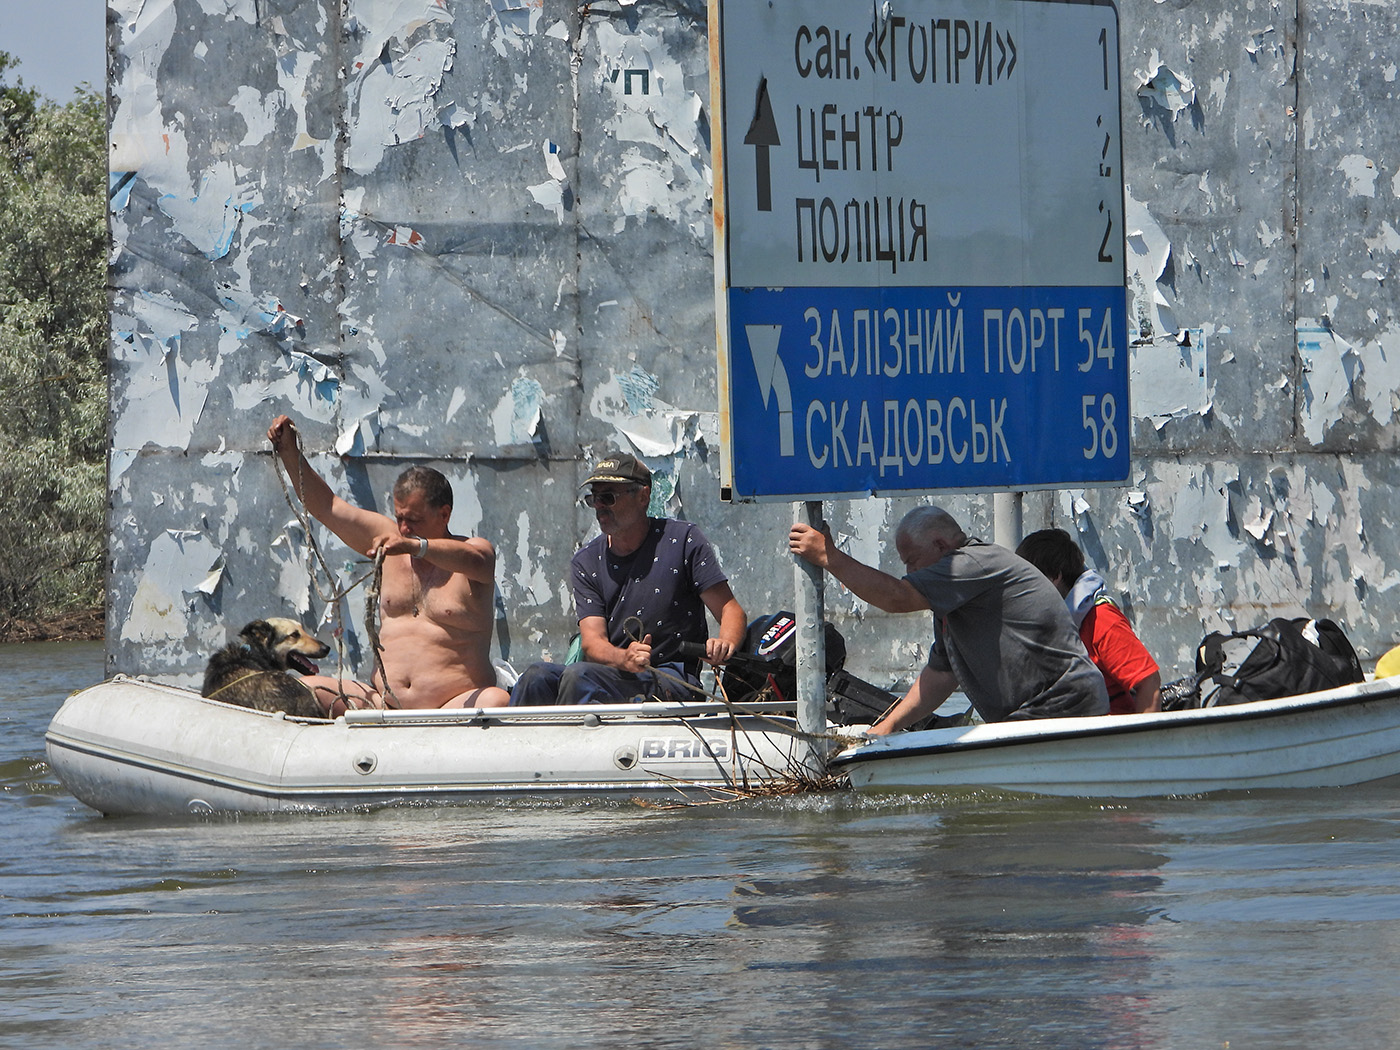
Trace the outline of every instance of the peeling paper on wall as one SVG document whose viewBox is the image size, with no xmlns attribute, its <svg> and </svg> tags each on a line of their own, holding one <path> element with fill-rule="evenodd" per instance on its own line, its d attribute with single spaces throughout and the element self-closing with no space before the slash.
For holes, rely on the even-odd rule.
<svg viewBox="0 0 1400 1050">
<path fill-rule="evenodd" d="M 114 214 L 125 211 L 129 204 L 131 189 L 135 179 L 135 172 L 125 171 L 114 171 L 109 173 L 109 211 Z"/>
<path fill-rule="evenodd" d="M 407 247 L 421 250 L 425 242 L 421 234 L 409 227 L 401 225 L 396 225 L 390 231 L 385 242 L 388 245 Z"/>
<path fill-rule="evenodd" d="M 196 586 L 195 590 L 211 598 L 217 590 L 223 576 L 224 568 L 222 555 L 220 557 L 205 579 Z"/>
<path fill-rule="evenodd" d="M 453 509 L 449 521 L 449 530 L 460 535 L 480 535 L 483 518 L 483 508 L 475 473 L 469 464 L 456 464 L 447 462 L 438 464 L 451 485 L 454 495 Z M 391 492 L 387 497 L 386 508 L 392 508 Z"/>
<path fill-rule="evenodd" d="M 1132 196 L 1131 187 L 1125 186 L 1125 217 L 1129 302 L 1130 336 L 1134 342 L 1144 342 L 1175 332 L 1176 324 L 1173 308 L 1160 283 L 1171 258 L 1172 249 L 1169 237 L 1147 207 Z"/>
<path fill-rule="evenodd" d="M 535 185 L 527 186 L 527 190 L 538 204 L 554 212 L 557 222 L 562 223 L 565 212 L 572 209 L 572 195 L 567 183 L 567 178 L 558 154 L 559 147 L 551 141 L 546 140 L 542 147 L 546 168 L 550 176 L 550 181 Z"/>
<path fill-rule="evenodd" d="M 362 457 L 377 446 L 379 427 L 376 413 L 366 417 L 352 420 L 343 427 L 334 444 L 336 454 L 343 457 Z"/>
<path fill-rule="evenodd" d="M 352 363 L 346 381 L 340 389 L 339 402 L 340 417 L 345 420 L 369 420 L 373 425 L 365 433 L 367 440 L 372 437 L 371 449 L 377 447 L 378 436 L 382 428 L 379 422 L 379 412 L 384 405 L 392 402 L 399 392 L 384 381 L 384 371 L 372 367 L 367 363 Z"/>
<path fill-rule="evenodd" d="M 1342 158 L 1336 169 L 1347 179 L 1347 191 L 1349 196 L 1375 198 L 1376 194 L 1375 186 L 1378 174 L 1375 163 L 1365 156 L 1358 154 L 1351 154 Z"/>
<path fill-rule="evenodd" d="M 510 49 L 520 54 L 526 51 L 530 38 L 536 35 L 543 12 L 543 4 L 537 0 L 489 0 L 496 21 L 489 35 L 488 42 L 500 57 L 509 57 Z"/>
<path fill-rule="evenodd" d="M 139 459 L 137 451 L 133 449 L 118 448 L 114 447 L 109 454 L 108 466 L 109 478 L 109 486 L 114 488 L 119 484 L 125 484 L 130 480 L 126 478 L 126 473 Z M 131 501 L 128 490 L 127 498 L 119 501 L 129 505 Z"/>
<path fill-rule="evenodd" d="M 205 15 L 212 17 L 218 17 L 222 16 L 231 21 L 237 19 L 244 21 L 251 25 L 257 25 L 257 16 L 255 0 L 198 0 L 199 5 Z"/>
<path fill-rule="evenodd" d="M 648 508 L 648 515 L 654 517 L 683 517 L 684 509 L 677 482 L 677 478 L 680 467 L 680 457 L 671 457 L 665 466 L 654 462 L 647 464 L 652 471 L 652 493 Z"/>
<path fill-rule="evenodd" d="M 503 448 L 532 443 L 541 421 L 544 390 L 539 381 L 519 375 L 512 383 L 510 388 L 493 409 L 490 416 L 497 446 Z"/>
<path fill-rule="evenodd" d="M 1238 469 L 1226 466 L 1218 471 L 1197 465 L 1158 463 L 1155 489 L 1158 503 L 1155 512 L 1157 520 L 1171 522 L 1174 535 L 1200 545 L 1209 553 L 1215 572 L 1195 578 L 1191 583 L 1200 595 L 1219 597 L 1218 573 L 1239 564 L 1246 553 L 1244 541 L 1231 534 L 1231 508 L 1227 490 L 1239 481 Z"/>
<path fill-rule="evenodd" d="M 863 499 L 850 502 L 846 508 L 847 527 L 853 531 L 848 543 L 847 552 L 869 565 L 880 565 L 883 554 L 893 541 L 893 528 L 890 520 L 891 504 L 888 499 Z"/>
<path fill-rule="evenodd" d="M 642 457 L 662 457 L 688 454 L 704 438 L 701 428 L 702 412 L 678 409 L 655 397 L 659 384 L 658 379 L 637 367 L 596 387 L 590 403 L 590 412 L 596 418 L 613 426 L 619 436 L 630 442 Z"/>
<path fill-rule="evenodd" d="M 188 616 L 194 594 L 209 594 L 217 585 L 223 557 L 206 535 L 192 531 L 167 530 L 155 538 L 147 555 L 128 615 L 122 618 L 121 640 L 149 647 L 149 655 L 156 658 L 145 661 L 147 666 L 179 664 L 186 653 L 190 631 L 199 619 Z M 205 635 L 214 634 L 213 638 L 205 637 L 201 647 L 206 651 L 224 643 L 217 639 L 221 629 L 217 623 L 206 624 Z"/>
<path fill-rule="evenodd" d="M 1250 497 L 1247 514 L 1241 524 L 1245 531 L 1266 546 L 1273 546 L 1273 538 L 1269 535 L 1274 519 L 1274 512 L 1272 508 L 1265 507 L 1259 497 L 1255 495 Z"/>
<path fill-rule="evenodd" d="M 377 254 L 382 242 L 382 228 L 364 214 L 365 186 L 353 186 L 345 188 L 339 217 L 340 234 L 343 239 L 351 244 L 360 260 L 368 262 Z M 347 299 L 347 304 L 354 301 L 353 292 Z"/>
<path fill-rule="evenodd" d="M 281 55 L 277 64 L 279 89 L 296 117 L 296 126 L 291 151 L 296 152 L 306 149 L 317 149 L 322 159 L 321 182 L 331 178 L 335 172 L 335 151 L 331 140 L 314 138 L 309 131 L 307 106 L 310 95 L 306 84 L 320 57 L 305 51 Z"/>
<path fill-rule="evenodd" d="M 280 91 L 265 96 L 251 85 L 241 85 L 226 104 L 244 120 L 245 134 L 238 146 L 250 146 L 262 144 L 276 129 L 278 112 L 283 104 Z"/>
<path fill-rule="evenodd" d="M 532 522 L 528 513 L 523 511 L 516 517 L 517 532 L 512 550 L 518 567 L 503 578 L 502 596 L 508 599 L 512 606 L 525 605 L 538 607 L 550 605 L 559 596 L 562 606 L 566 611 L 570 606 L 565 588 L 557 596 L 554 587 L 555 579 L 544 560 L 536 561 L 536 556 L 542 551 L 539 541 L 532 546 L 530 536 Z"/>
<path fill-rule="evenodd" d="M 276 341 L 282 350 L 290 352 L 305 339 L 306 331 L 304 318 L 287 310 L 278 297 L 272 294 L 260 295 L 241 288 L 223 287 L 219 293 L 218 320 L 221 330 L 234 341 L 233 345 L 220 348 L 235 352 L 242 349 L 241 344 L 255 334 L 265 335 Z"/>
<path fill-rule="evenodd" d="M 1302 384 L 1303 402 L 1301 413 L 1305 436 L 1313 445 L 1322 443 L 1329 428 L 1341 420 L 1344 408 L 1352 401 L 1352 384 L 1360 369 L 1359 357 L 1352 346 L 1312 319 L 1299 321 L 1296 329 L 1297 345 L 1302 368 Z"/>
<path fill-rule="evenodd" d="M 1275 33 L 1275 27 L 1271 25 L 1261 29 L 1251 31 L 1245 49 L 1250 56 L 1258 56 L 1265 48 L 1265 37 Z"/>
<path fill-rule="evenodd" d="M 1379 426 L 1389 426 L 1400 413 L 1400 329 L 1383 332 L 1378 339 L 1358 347 L 1349 344 L 1316 319 L 1300 319 L 1297 328 L 1298 351 L 1303 367 L 1305 434 L 1314 444 L 1322 441 L 1329 427 L 1340 420 L 1347 404 L 1364 414 L 1368 413 Z"/>
<path fill-rule="evenodd" d="M 219 318 L 225 335 L 220 341 L 220 355 L 229 356 L 242 352 L 246 340 L 257 332 L 275 339 L 283 352 L 284 374 L 271 379 L 256 378 L 229 386 L 233 406 L 242 411 L 250 411 L 271 400 L 283 398 L 311 417 L 324 422 L 329 421 L 331 408 L 337 403 L 341 388 L 341 377 L 335 369 L 306 350 L 296 348 L 304 331 L 302 319 L 284 310 L 277 300 L 245 308 L 241 318 L 237 311 L 239 304 L 227 294 L 223 302 L 231 309 Z"/>
<path fill-rule="evenodd" d="M 1131 348 L 1130 361 L 1131 396 L 1134 415 L 1151 419 L 1158 431 L 1171 419 L 1208 414 L 1212 406 L 1209 396 L 1209 382 L 1207 373 L 1208 347 L 1211 325 L 1203 329 L 1186 329 L 1175 338 Z"/>
<path fill-rule="evenodd" d="M 331 421 L 340 388 L 339 378 L 330 367 L 306 354 L 292 351 L 285 356 L 287 371 L 283 376 L 270 380 L 258 379 L 231 385 L 229 391 L 233 407 L 239 411 L 254 411 L 270 402 L 283 401 L 294 407 L 299 415 L 322 422 Z"/>
<path fill-rule="evenodd" d="M 279 532 L 269 545 L 269 551 L 277 569 L 274 593 L 285 601 L 291 602 L 299 617 L 304 618 L 310 613 L 313 585 L 305 552 L 307 548 L 307 537 L 300 523 L 295 517 L 283 523 Z M 326 611 L 329 616 L 332 608 L 328 605 Z M 327 621 L 323 617 L 322 626 Z"/>
<path fill-rule="evenodd" d="M 1125 187 L 1127 263 L 1131 344 L 1129 351 L 1134 415 L 1150 418 L 1160 430 L 1170 419 L 1209 412 L 1207 364 L 1207 338 L 1214 326 L 1177 332 L 1173 305 L 1166 295 L 1162 281 L 1172 257 L 1170 238 L 1145 205 L 1133 198 L 1130 187 Z"/>
<path fill-rule="evenodd" d="M 164 163 L 161 153 L 169 154 L 172 144 L 167 140 L 162 151 L 153 150 L 162 135 L 161 107 L 155 76 L 176 32 L 177 18 L 173 0 L 109 0 L 109 8 L 116 19 L 119 49 L 129 59 L 121 94 L 111 121 L 109 166 L 112 171 L 148 171 L 150 165 Z M 173 144 L 177 148 L 183 145 L 182 139 Z M 180 173 L 182 179 L 188 184 L 187 174 Z"/>
<path fill-rule="evenodd" d="M 1138 96 L 1148 99 L 1169 112 L 1174 120 L 1182 111 L 1191 107 L 1196 101 L 1196 90 L 1192 81 L 1168 68 L 1161 60 L 1158 52 L 1154 48 L 1149 59 L 1149 70 L 1145 75 L 1139 72 L 1140 82 Z"/>
<path fill-rule="evenodd" d="M 836 546 L 843 552 L 867 564 L 877 566 L 881 564 L 882 554 L 891 539 L 891 532 L 889 528 L 890 501 L 881 497 L 850 502 L 846 508 L 846 527 L 835 531 Z M 869 608 L 868 603 L 838 581 L 833 581 L 837 587 L 827 584 L 827 601 L 834 606 L 838 597 L 844 612 L 856 620 L 862 620 Z"/>
<path fill-rule="evenodd" d="M 353 64 L 349 96 L 347 166 L 361 174 L 369 174 L 378 166 L 387 147 L 420 139 L 431 126 L 443 126 L 434 100 L 454 59 L 456 42 L 450 35 L 453 19 L 446 7 L 423 0 L 354 0 L 351 15 L 355 30 L 362 33 L 363 46 Z M 406 43 L 422 30 L 435 31 L 443 25 L 442 38 L 420 38 L 405 50 Z"/>
<path fill-rule="evenodd" d="M 200 175 L 198 187 L 191 188 L 187 176 L 149 164 L 139 174 L 153 189 L 162 190 L 156 204 L 170 218 L 175 229 L 210 260 L 224 258 L 232 249 L 235 237 L 252 211 L 262 204 L 261 191 L 255 186 L 241 181 L 233 163 L 220 159 Z M 183 132 L 175 128 L 167 128 L 165 139 L 179 138 L 182 153 L 187 153 Z"/>
<path fill-rule="evenodd" d="M 123 371 L 120 401 L 112 410 L 112 443 L 115 448 L 139 449 L 148 446 L 187 449 L 218 370 L 217 361 L 191 360 L 181 354 L 182 333 L 196 328 L 196 319 L 166 295 L 146 295 L 137 296 L 131 304 L 136 317 L 113 316 L 112 363 Z"/>
<path fill-rule="evenodd" d="M 700 436 L 700 412 L 652 411 L 643 416 L 618 426 L 618 431 L 628 439 L 641 455 L 653 457 L 682 454 L 696 445 Z"/>
<path fill-rule="evenodd" d="M 692 228 L 708 230 L 710 185 L 700 133 L 703 102 L 695 92 L 685 92 L 685 72 L 658 36 L 641 31 L 623 35 L 608 22 L 592 24 L 605 89 L 618 109 L 604 124 L 604 129 L 619 141 L 635 145 L 623 150 L 622 174 L 607 181 L 617 191 L 616 233 L 624 229 L 627 217 L 644 218 L 654 213 L 676 223 L 685 223 L 688 216 L 702 216 L 707 221 Z"/>
</svg>

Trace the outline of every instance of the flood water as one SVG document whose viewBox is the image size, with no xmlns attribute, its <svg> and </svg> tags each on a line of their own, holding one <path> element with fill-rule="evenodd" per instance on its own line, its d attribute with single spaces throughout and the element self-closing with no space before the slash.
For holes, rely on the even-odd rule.
<svg viewBox="0 0 1400 1050">
<path fill-rule="evenodd" d="M 1395 786 L 1105 803 L 974 794 L 865 799 L 845 793 L 665 810 L 626 803 L 513 803 L 322 816 L 157 820 L 103 818 L 68 796 L 44 763 L 43 730 L 65 695 L 102 675 L 100 645 L 0 646 L 0 797 L 6 846 L 0 864 L 0 1047 L 173 1047 L 868 1048 L 1169 1048 L 1173 1050 L 1394 1047 L 1397 1039 L 1396 961 L 1400 942 L 1400 789 Z"/>
</svg>

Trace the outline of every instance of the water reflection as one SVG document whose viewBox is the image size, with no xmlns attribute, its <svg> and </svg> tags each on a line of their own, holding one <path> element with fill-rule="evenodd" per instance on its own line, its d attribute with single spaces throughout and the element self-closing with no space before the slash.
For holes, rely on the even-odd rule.
<svg viewBox="0 0 1400 1050">
<path fill-rule="evenodd" d="M 563 1048 L 950 1047 L 1161 1048 L 1237 1046 L 1362 1048 L 1390 1045 L 1396 1020 L 1389 963 L 1400 946 L 1400 893 L 1394 878 L 1399 808 L 1394 787 L 1102 804 L 969 793 L 886 799 L 831 794 L 661 812 L 624 802 L 478 805 L 299 817 L 216 818 L 198 822 L 101 818 L 67 796 L 42 766 L 42 731 L 62 696 L 26 694 L 0 708 L 0 797 L 10 849 L 0 858 L 0 1029 L 15 1045 L 90 1048 L 180 1046 L 237 1039 L 243 1048 L 356 1045 Z"/>
<path fill-rule="evenodd" d="M 734 923 L 753 930 L 784 930 L 781 955 L 759 955 L 747 967 L 782 982 L 853 984 L 879 1000 L 893 992 L 918 1016 L 954 1010 L 963 1045 L 987 1045 L 1006 1036 L 1006 1016 L 1031 1014 L 1050 1027 L 1113 1032 L 1104 1045 L 1152 1045 L 1142 1028 L 1140 999 L 1130 990 L 1148 985 L 1154 960 L 1146 927 L 1162 913 L 1160 874 L 1170 845 L 1151 820 L 1138 813 L 1076 801 L 1038 800 L 991 801 L 965 795 L 930 820 L 928 799 L 880 812 L 813 847 L 805 872 L 792 878 L 742 881 L 735 889 Z M 907 1039 L 927 1038 L 938 1032 L 908 1028 Z M 1079 992 L 1067 995 L 1065 979 L 1072 972 Z M 1034 1021 L 1020 1045 L 1035 1045 Z M 976 1001 L 1002 1004 L 1000 1009 L 982 1009 Z"/>
</svg>

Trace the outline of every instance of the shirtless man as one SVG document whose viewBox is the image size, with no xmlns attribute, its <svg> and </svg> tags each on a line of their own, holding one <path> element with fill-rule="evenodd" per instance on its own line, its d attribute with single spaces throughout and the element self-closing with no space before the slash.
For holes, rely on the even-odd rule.
<svg viewBox="0 0 1400 1050">
<path fill-rule="evenodd" d="M 447 478 L 432 468 L 412 467 L 400 475 L 393 488 L 394 519 L 351 505 L 337 496 L 307 462 L 299 446 L 295 424 L 284 414 L 273 421 L 267 434 L 306 510 L 350 547 L 369 558 L 384 549 L 380 599 L 382 660 L 393 696 L 386 696 L 378 671 L 372 685 L 324 676 L 302 678 L 333 717 L 345 711 L 340 688 L 358 706 L 418 708 L 485 707 L 506 706 L 510 694 L 497 686 L 488 651 L 493 620 L 495 550 L 486 539 L 453 535 L 448 528 L 453 496 Z"/>
</svg>

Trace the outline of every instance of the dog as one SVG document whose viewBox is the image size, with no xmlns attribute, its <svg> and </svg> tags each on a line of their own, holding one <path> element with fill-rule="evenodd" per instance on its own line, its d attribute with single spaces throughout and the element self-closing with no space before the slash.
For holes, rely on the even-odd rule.
<svg viewBox="0 0 1400 1050">
<path fill-rule="evenodd" d="M 269 712 L 282 711 L 291 716 L 325 718 L 326 713 L 307 686 L 287 672 L 292 670 L 313 675 L 319 670 L 313 661 L 325 657 L 330 651 L 330 646 L 307 633 L 300 623 L 287 618 L 271 617 L 247 623 L 239 633 L 240 642 L 231 643 L 211 656 L 206 668 L 201 694 L 223 702 Z"/>
</svg>

